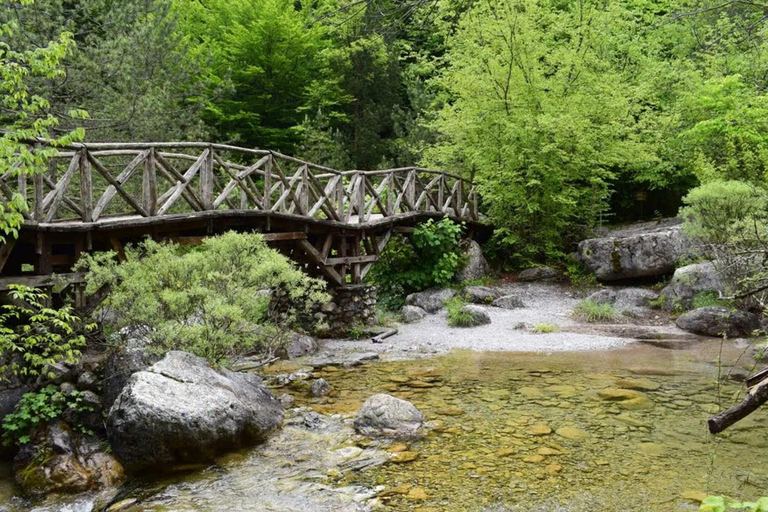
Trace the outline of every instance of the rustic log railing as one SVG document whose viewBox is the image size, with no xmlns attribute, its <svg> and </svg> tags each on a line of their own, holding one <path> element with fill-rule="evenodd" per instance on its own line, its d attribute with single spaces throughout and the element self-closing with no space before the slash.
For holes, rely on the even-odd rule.
<svg viewBox="0 0 768 512">
<path fill-rule="evenodd" d="M 83 251 L 112 249 L 122 253 L 122 243 L 148 235 L 157 238 L 189 240 L 226 229 L 259 230 L 295 260 L 338 285 L 361 282 L 382 251 L 393 231 L 408 231 L 414 223 L 426 217 L 447 217 L 470 224 L 480 224 L 477 188 L 469 181 L 449 173 L 415 167 L 368 171 L 340 171 L 271 151 L 200 142 L 168 142 L 160 143 L 76 143 L 61 149 L 49 162 L 48 172 L 29 175 L 21 172 L 0 176 L 0 200 L 21 194 L 29 204 L 19 241 L 0 245 L 0 270 L 3 276 L 48 275 L 54 272 L 67 272 Z"/>
<path fill-rule="evenodd" d="M 0 177 L 0 189 L 6 198 L 17 192 L 29 199 L 28 221 L 42 223 L 79 221 L 89 223 L 125 216 L 160 217 L 173 214 L 220 210 L 253 210 L 289 214 L 337 222 L 362 224 L 374 219 L 416 212 L 440 212 L 460 220 L 478 221 L 477 193 L 472 183 L 449 173 L 415 167 L 370 171 L 340 171 L 307 162 L 272 151 L 249 149 L 220 144 L 194 143 L 90 143 L 72 145 L 58 153 L 51 161 L 49 172 L 27 178 L 26 174 Z"/>
</svg>

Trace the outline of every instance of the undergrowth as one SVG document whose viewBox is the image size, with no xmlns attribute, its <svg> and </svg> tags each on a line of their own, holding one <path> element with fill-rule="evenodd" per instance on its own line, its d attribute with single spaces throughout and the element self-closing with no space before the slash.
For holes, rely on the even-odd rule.
<svg viewBox="0 0 768 512">
<path fill-rule="evenodd" d="M 608 303 L 600 303 L 590 300 L 584 300 L 578 304 L 574 310 L 574 316 L 584 320 L 590 323 L 606 322 L 615 320 L 616 314 L 614 307 Z"/>
</svg>

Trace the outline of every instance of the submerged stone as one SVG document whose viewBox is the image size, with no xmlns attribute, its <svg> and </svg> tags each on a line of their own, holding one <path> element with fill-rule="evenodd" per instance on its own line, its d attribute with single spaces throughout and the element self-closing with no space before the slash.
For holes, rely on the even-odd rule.
<svg viewBox="0 0 768 512">
<path fill-rule="evenodd" d="M 567 426 L 559 428 L 555 432 L 556 434 L 564 438 L 575 441 L 581 441 L 586 439 L 590 437 L 589 433 L 580 429 L 573 427 Z"/>
</svg>

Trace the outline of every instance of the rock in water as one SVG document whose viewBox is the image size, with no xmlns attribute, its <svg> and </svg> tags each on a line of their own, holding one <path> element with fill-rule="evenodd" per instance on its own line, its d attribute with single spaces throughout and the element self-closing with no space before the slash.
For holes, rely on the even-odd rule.
<svg viewBox="0 0 768 512">
<path fill-rule="evenodd" d="M 557 271 L 547 266 L 541 266 L 525 269 L 518 274 L 517 279 L 518 281 L 525 282 L 552 280 L 558 277 Z"/>
<path fill-rule="evenodd" d="M 471 317 L 471 326 L 487 325 L 491 323 L 491 319 L 489 313 L 483 308 L 479 306 L 475 305 L 467 305 L 462 307 L 460 311 L 467 314 Z"/>
<path fill-rule="evenodd" d="M 456 293 L 453 289 L 448 288 L 444 289 L 433 289 L 411 294 L 406 297 L 406 304 L 419 307 L 430 313 L 435 313 L 442 309 L 447 301 L 454 297 Z"/>
<path fill-rule="evenodd" d="M 675 269 L 677 262 L 695 252 L 692 243 L 683 235 L 678 225 L 650 232 L 621 234 L 619 231 L 612 236 L 585 240 L 579 243 L 578 250 L 579 258 L 595 275 L 600 281 L 612 281 L 643 277 L 660 276 L 672 273 Z"/>
<path fill-rule="evenodd" d="M 487 276 L 490 272 L 490 267 L 483 255 L 480 245 L 475 240 L 470 240 L 465 253 L 468 258 L 467 264 L 456 276 L 457 282 L 465 282 L 480 279 Z"/>
<path fill-rule="evenodd" d="M 158 470 L 174 464 L 207 461 L 219 454 L 263 439 L 282 422 L 283 408 L 257 376 L 249 374 L 235 373 L 225 369 L 215 370 L 202 358 L 183 352 L 173 351 L 145 371 L 135 373 L 118 397 L 107 418 L 107 434 L 114 452 L 129 470 L 151 467 Z"/>
<path fill-rule="evenodd" d="M 759 320 L 754 314 L 743 311 L 732 312 L 728 307 L 709 306 L 696 309 L 685 313 L 676 319 L 676 325 L 682 329 L 697 334 L 718 337 L 724 334 L 730 337 L 748 336 L 752 335 L 753 331 L 759 328 Z"/>
<path fill-rule="evenodd" d="M 321 397 L 325 396 L 329 394 L 331 390 L 330 384 L 323 378 L 319 378 L 312 383 L 310 387 L 310 392 L 313 397 Z"/>
<path fill-rule="evenodd" d="M 354 422 L 355 429 L 361 434 L 371 436 L 387 436 L 401 438 L 413 437 L 419 435 L 424 423 L 424 416 L 414 405 L 409 402 L 387 394 L 376 394 L 367 399 L 356 416 Z"/>
<path fill-rule="evenodd" d="M 110 351 L 106 358 L 104 365 L 104 377 L 102 399 L 104 410 L 108 411 L 132 375 L 137 372 L 146 369 L 160 358 L 149 350 L 150 342 L 146 337 L 128 335 L 121 347 Z"/>
<path fill-rule="evenodd" d="M 665 298 L 664 309 L 670 311 L 675 309 L 678 305 L 688 309 L 692 305 L 693 299 L 699 293 L 722 291 L 723 286 L 715 266 L 712 261 L 684 266 L 675 270 L 672 280 L 659 294 Z"/>
<path fill-rule="evenodd" d="M 413 323 L 419 321 L 427 315 L 426 311 L 420 307 L 416 306 L 406 305 L 401 310 L 401 315 L 405 323 Z"/>
</svg>

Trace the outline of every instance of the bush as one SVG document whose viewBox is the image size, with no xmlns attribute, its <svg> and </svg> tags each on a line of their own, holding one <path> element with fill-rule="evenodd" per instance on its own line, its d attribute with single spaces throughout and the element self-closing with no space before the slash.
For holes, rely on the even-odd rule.
<svg viewBox="0 0 768 512">
<path fill-rule="evenodd" d="M 91 292 L 108 283 L 112 290 L 101 309 L 115 313 L 103 316 L 110 320 L 107 325 L 115 330 L 130 327 L 147 336 L 157 351 L 184 350 L 218 363 L 232 356 L 253 353 L 264 353 L 270 356 L 287 341 L 286 331 L 293 326 L 297 314 L 304 314 L 331 298 L 324 291 L 325 283 L 307 276 L 285 257 L 267 247 L 259 234 L 239 234 L 230 232 L 218 237 L 206 238 L 201 246 L 191 249 L 147 240 L 138 246 L 126 248 L 126 262 L 116 263 L 113 253 L 86 255 L 78 267 L 87 271 L 87 286 Z M 270 290 L 278 293 L 291 307 L 280 315 L 270 310 Z"/>
<path fill-rule="evenodd" d="M 61 363 L 77 364 L 81 354 L 80 349 L 86 345 L 85 333 L 94 329 L 96 325 L 84 325 L 69 306 L 53 309 L 45 306 L 47 295 L 38 289 L 19 285 L 10 285 L 10 295 L 16 303 L 4 305 L 0 309 L 0 353 L 4 359 L 0 369 L 0 379 L 8 379 L 9 373 L 23 379 L 40 377 L 44 379 L 54 377 L 47 369 L 51 365 Z"/>
<path fill-rule="evenodd" d="M 586 300 L 579 303 L 574 310 L 574 315 L 588 322 L 592 323 L 613 321 L 616 317 L 616 314 L 613 305 L 606 303 L 600 303 L 590 300 Z"/>
<path fill-rule="evenodd" d="M 390 240 L 380 259 L 374 266 L 369 275 L 370 282 L 379 288 L 379 303 L 388 309 L 395 310 L 400 309 L 405 304 L 404 299 L 408 294 L 436 286 L 447 285 L 464 264 L 460 254 L 459 244 L 462 230 L 462 226 L 446 218 L 436 222 L 431 219 L 416 227 L 409 240 L 401 237 Z"/>
<path fill-rule="evenodd" d="M 21 445 L 30 442 L 32 433 L 38 426 L 52 421 L 62 416 L 69 411 L 78 413 L 87 412 L 93 412 L 93 408 L 83 403 L 83 392 L 75 390 L 68 394 L 63 393 L 55 385 L 49 385 L 36 392 L 24 394 L 15 407 L 14 412 L 9 414 L 4 418 L 2 426 L 3 432 L 3 441 L 6 446 L 15 445 Z M 72 425 L 83 433 L 92 433 L 80 425 Z"/>
<path fill-rule="evenodd" d="M 698 294 L 693 298 L 692 305 L 692 309 L 696 309 L 704 307 L 715 306 L 731 308 L 732 304 L 728 301 L 720 298 L 718 292 L 703 292 Z"/>
<path fill-rule="evenodd" d="M 447 317 L 448 325 L 454 327 L 473 327 L 480 324 L 474 316 L 467 312 L 461 309 L 468 304 L 460 296 L 455 296 L 446 302 Z"/>
</svg>

